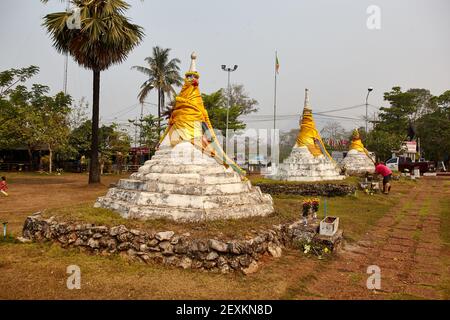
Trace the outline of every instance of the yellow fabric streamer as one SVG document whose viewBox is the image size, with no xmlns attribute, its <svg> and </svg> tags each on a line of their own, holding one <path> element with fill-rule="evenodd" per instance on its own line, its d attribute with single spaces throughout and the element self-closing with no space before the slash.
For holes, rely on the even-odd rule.
<svg viewBox="0 0 450 320">
<path fill-rule="evenodd" d="M 208 114 L 204 106 L 198 85 L 198 80 L 199 76 L 197 72 L 187 72 L 184 84 L 179 95 L 176 98 L 176 102 L 170 118 L 168 127 L 160 140 L 160 144 L 168 134 L 171 145 L 174 146 L 183 141 L 190 141 L 193 145 L 214 158 L 220 163 L 225 165 L 226 167 L 231 166 L 235 171 L 241 175 L 245 175 L 245 171 L 238 166 L 235 162 L 228 157 L 219 144 L 210 121 Z"/>
<path fill-rule="evenodd" d="M 319 133 L 316 128 L 312 115 L 312 110 L 305 107 L 303 113 L 300 129 L 296 142 L 296 146 L 301 147 L 306 146 L 313 156 L 318 157 L 316 156 L 324 155 L 328 156 L 331 160 L 331 157 L 328 153 L 325 148 L 322 140 Z"/>
</svg>

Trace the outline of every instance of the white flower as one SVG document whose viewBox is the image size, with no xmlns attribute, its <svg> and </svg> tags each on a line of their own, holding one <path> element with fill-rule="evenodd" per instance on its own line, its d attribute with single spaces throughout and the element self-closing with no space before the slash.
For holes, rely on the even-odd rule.
<svg viewBox="0 0 450 320">
<path fill-rule="evenodd" d="M 309 252 L 311 248 L 311 246 L 309 245 L 304 245 L 304 250 L 305 248 L 304 252 L 305 254 Z"/>
</svg>

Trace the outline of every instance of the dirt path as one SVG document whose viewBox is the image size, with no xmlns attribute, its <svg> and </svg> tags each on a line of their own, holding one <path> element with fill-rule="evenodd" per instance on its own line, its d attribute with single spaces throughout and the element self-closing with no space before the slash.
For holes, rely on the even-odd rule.
<svg viewBox="0 0 450 320">
<path fill-rule="evenodd" d="M 87 184 L 88 177 L 84 174 L 72 174 L 68 173 L 61 176 L 57 176 L 37 175 L 31 176 L 28 174 L 11 173 L 7 175 L 9 183 L 9 197 L 0 197 L 0 222 L 8 221 L 8 230 L 16 234 L 20 234 L 22 229 L 23 224 L 27 216 L 37 211 L 73 205 L 89 201 L 92 202 L 95 198 L 104 194 L 109 184 L 118 180 L 119 176 L 103 176 L 101 184 L 91 185 Z"/>
<path fill-rule="evenodd" d="M 441 287 L 443 276 L 449 271 L 449 267 L 445 265 L 443 256 L 443 244 L 440 238 L 440 222 L 439 199 L 450 194 L 444 187 L 444 181 L 440 179 L 423 179 L 420 184 L 411 190 L 409 196 L 404 199 L 382 218 L 378 222 L 356 245 L 347 245 L 335 260 L 323 271 L 317 273 L 306 285 L 308 295 L 297 294 L 296 299 L 308 298 L 343 299 L 406 299 L 410 298 L 429 299 L 443 299 L 445 294 Z M 367 268 L 372 265 L 380 267 L 381 277 L 381 290 L 368 290 L 366 284 L 368 277 Z"/>
</svg>

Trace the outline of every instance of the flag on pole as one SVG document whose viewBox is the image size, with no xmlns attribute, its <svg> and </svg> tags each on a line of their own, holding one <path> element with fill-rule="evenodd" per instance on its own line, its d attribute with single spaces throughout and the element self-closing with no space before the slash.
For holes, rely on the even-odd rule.
<svg viewBox="0 0 450 320">
<path fill-rule="evenodd" d="M 279 72 L 279 62 L 277 54 L 276 54 L 275 69 L 278 74 Z"/>
</svg>

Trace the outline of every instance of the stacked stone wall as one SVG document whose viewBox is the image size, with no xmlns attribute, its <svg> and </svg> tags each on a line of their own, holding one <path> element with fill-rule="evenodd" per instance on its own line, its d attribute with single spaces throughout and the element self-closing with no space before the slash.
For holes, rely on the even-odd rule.
<svg viewBox="0 0 450 320">
<path fill-rule="evenodd" d="M 263 255 L 270 255 L 277 258 L 282 255 L 282 248 L 293 247 L 298 243 L 315 240 L 320 241 L 332 249 L 339 243 L 340 239 L 325 240 L 317 235 L 318 225 L 317 221 L 306 227 L 299 221 L 291 223 L 276 225 L 269 229 L 257 232 L 254 237 L 247 239 L 222 240 L 211 238 L 195 238 L 188 233 L 178 234 L 172 231 L 150 232 L 134 229 L 130 229 L 123 225 L 110 227 L 70 222 L 58 222 L 52 217 L 48 219 L 43 218 L 39 212 L 26 218 L 23 229 L 23 238 L 37 242 L 50 241 L 58 243 L 63 247 L 78 247 L 93 253 L 102 255 L 117 254 L 125 255 L 129 258 L 146 262 L 153 261 L 186 269 L 191 268 L 226 273 L 233 271 L 240 271 L 246 274 L 254 272 L 258 269 L 259 261 Z"/>
</svg>

